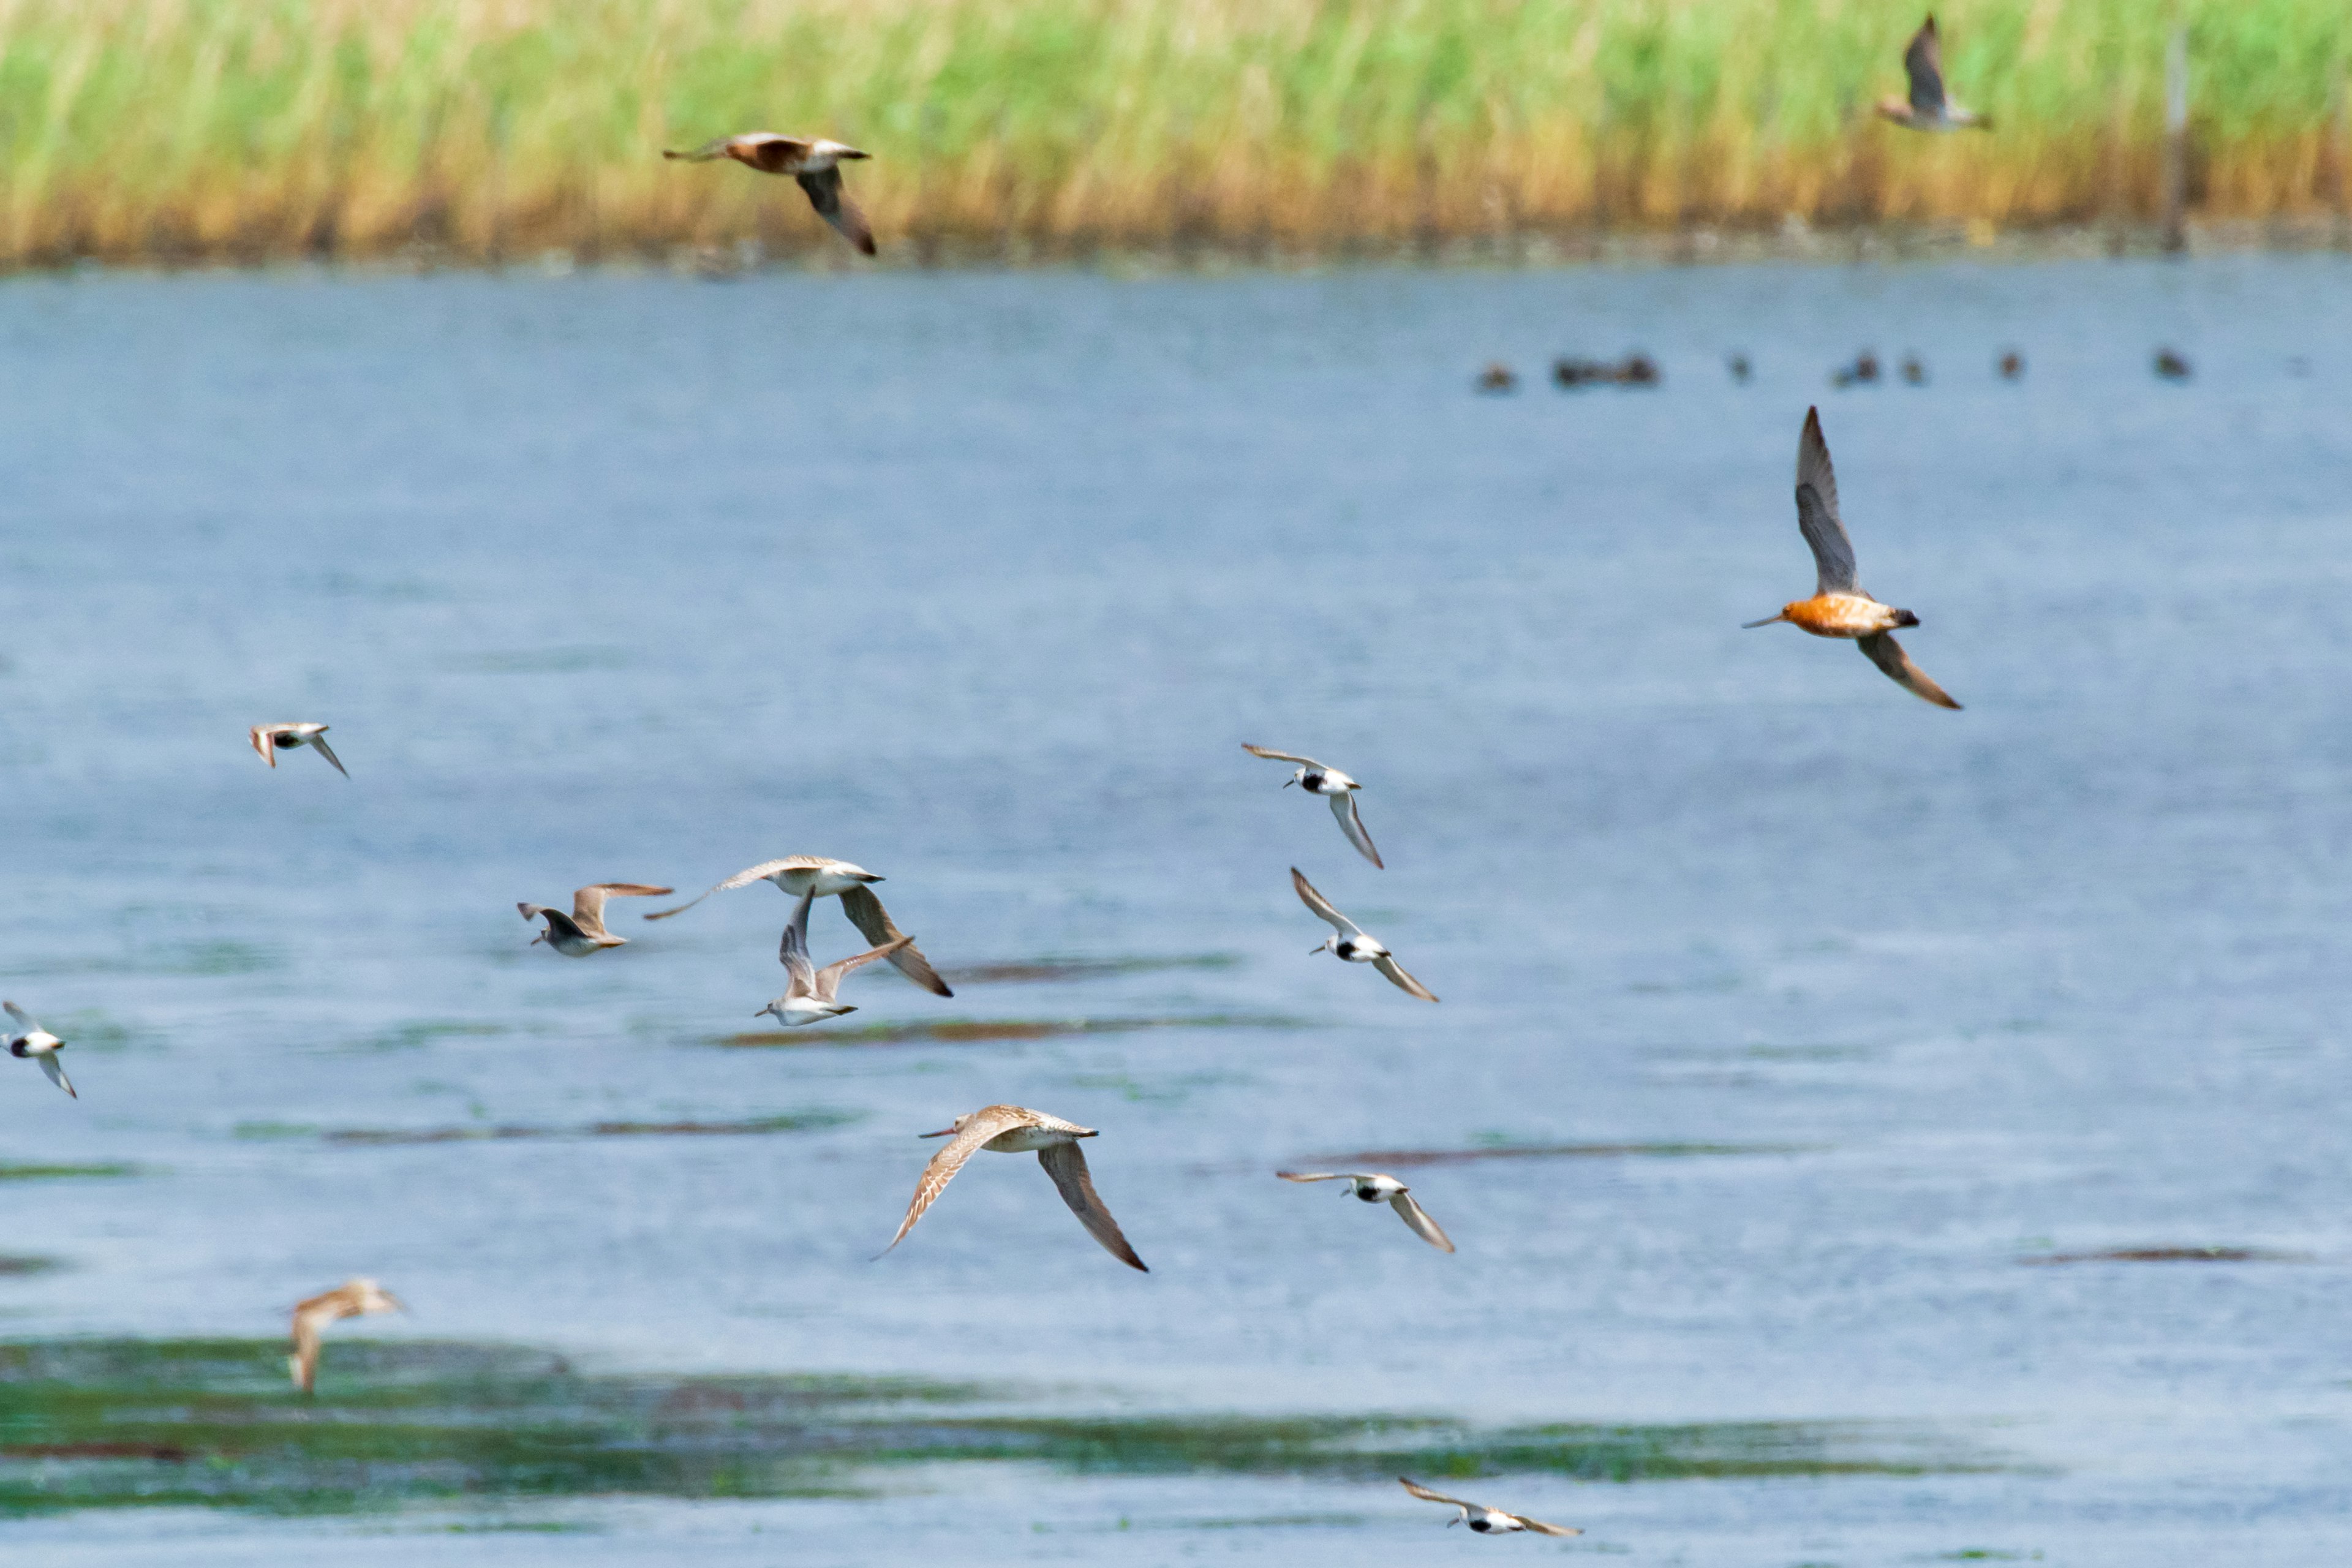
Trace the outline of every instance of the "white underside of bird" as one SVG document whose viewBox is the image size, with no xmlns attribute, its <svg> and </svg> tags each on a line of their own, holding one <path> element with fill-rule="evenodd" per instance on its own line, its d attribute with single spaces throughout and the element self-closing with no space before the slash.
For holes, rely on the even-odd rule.
<svg viewBox="0 0 2352 1568">
<path fill-rule="evenodd" d="M 5 1039 L 9 1054 L 16 1058 L 36 1060 L 50 1081 L 72 1098 L 79 1098 L 56 1055 L 67 1043 L 45 1030 L 39 1023 L 12 1001 L 0 1004 L 17 1026 Z"/>
<path fill-rule="evenodd" d="M 1435 1004 L 1440 999 L 1401 966 L 1389 948 L 1340 912 L 1294 867 L 1291 871 L 1295 891 L 1310 910 L 1333 927 L 1336 933 L 1313 952 L 1329 952 L 1347 962 L 1372 964 L 1396 986 L 1412 995 Z"/>
</svg>

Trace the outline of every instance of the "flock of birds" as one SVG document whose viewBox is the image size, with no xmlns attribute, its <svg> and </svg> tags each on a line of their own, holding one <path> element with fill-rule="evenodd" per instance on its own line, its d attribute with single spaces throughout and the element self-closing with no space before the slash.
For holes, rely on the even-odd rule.
<svg viewBox="0 0 2352 1568">
<path fill-rule="evenodd" d="M 922 988 L 942 997 L 954 994 L 911 937 L 898 929 L 872 888 L 884 878 L 852 863 L 822 856 L 794 855 L 748 867 L 681 904 L 645 914 L 646 921 L 672 919 L 716 894 L 766 881 L 794 900 L 779 942 L 786 989 L 756 1013 L 790 1028 L 814 1026 L 856 1010 L 838 999 L 841 984 L 856 971 L 877 961 L 888 963 Z M 1882 603 L 1860 587 L 1853 545 L 1840 514 L 1835 476 L 1816 409 L 1809 411 L 1799 438 L 1794 490 L 1799 526 L 1816 563 L 1815 592 L 1748 626 L 1789 623 L 1816 637 L 1853 641 L 1890 679 L 1927 701 L 1949 710 L 1960 706 L 1913 663 L 1892 633 L 1920 624 L 1915 613 Z M 1085 1231 L 1115 1258 L 1138 1271 L 1150 1271 L 1096 1189 L 1081 1144 L 1099 1131 L 1038 1110 L 995 1103 L 964 1114 L 926 1137 L 949 1140 L 925 1165 L 906 1212 L 884 1255 L 901 1244 L 976 1152 L 1034 1152 Z M 605 924 L 610 900 L 670 896 L 669 886 L 611 880 L 576 889 L 571 910 L 520 900 L 518 913 L 541 928 L 530 941 L 566 957 L 585 958 L 628 943 Z M 289 1370 L 297 1390 L 313 1393 L 324 1329 L 341 1319 L 405 1310 L 376 1279 L 361 1277 L 302 1301 L 293 1310 Z M 1332 931 L 1313 951 L 1370 966 L 1406 994 L 1435 1005 L 1440 998 L 1402 966 L 1391 948 L 1344 914 L 1295 866 L 1291 884 L 1304 906 Z M 1348 844 L 1375 868 L 1385 867 L 1359 806 L 1360 781 L 1307 755 L 1244 743 L 1251 755 L 1292 766 L 1286 784 L 1325 801 Z M 1345 1182 L 1364 1204 L 1387 1203 L 1418 1238 L 1450 1255 L 1454 1245 L 1403 1183 L 1383 1171 L 1283 1171 L 1274 1173 L 1290 1183 Z M 13 1057 L 35 1060 L 61 1090 L 79 1099 L 58 1058 L 68 1046 L 13 1001 L 0 1001 L 12 1025 L 5 1045 Z M 275 769 L 279 752 L 311 749 L 348 780 L 349 773 L 327 742 L 327 723 L 302 721 L 254 725 L 248 743 Z M 1473 1531 L 1571 1535 L 1578 1531 L 1445 1496 L 1399 1478 L 1412 1496 L 1453 1506 Z M 819 899 L 834 899 L 869 947 L 819 969 L 812 954 L 809 921 Z"/>
<path fill-rule="evenodd" d="M 791 1028 L 814 1026 L 856 1010 L 838 998 L 845 979 L 879 960 L 939 997 L 954 994 L 910 937 L 898 929 L 872 889 L 883 878 L 846 861 L 802 854 L 767 861 L 728 877 L 688 902 L 644 915 L 648 921 L 670 919 L 715 894 L 766 881 L 794 900 L 779 944 L 786 987 L 755 1015 Z M 1799 525 L 1818 569 L 1814 593 L 1749 626 L 1787 623 L 1816 637 L 1851 641 L 1889 679 L 1930 703 L 1951 710 L 1960 705 L 1916 666 L 1892 634 L 1920 624 L 1913 612 L 1882 603 L 1860 587 L 1853 545 L 1840 515 L 1835 479 L 1817 410 L 1809 410 L 1798 442 L 1795 494 Z M 1032 1108 L 996 1103 L 964 1114 L 927 1137 L 949 1140 L 929 1161 L 886 1255 L 904 1240 L 975 1152 L 1034 1152 L 1087 1234 L 1123 1265 L 1149 1271 L 1096 1190 L 1081 1144 L 1098 1131 Z M 759 132 L 725 137 L 665 157 L 696 163 L 731 159 L 763 173 L 794 177 L 821 217 L 864 254 L 876 253 L 872 226 L 844 190 L 840 164 L 870 155 L 843 142 Z M 523 920 L 544 924 L 531 942 L 581 959 L 627 944 L 605 924 L 609 900 L 669 896 L 669 886 L 614 880 L 577 889 L 570 910 L 523 901 L 517 906 Z M 406 1310 L 373 1279 L 356 1278 L 299 1303 L 292 1311 L 289 1376 L 304 1394 L 314 1390 L 324 1329 L 345 1318 Z M 1878 105 L 1882 117 L 1918 130 L 1988 129 L 1990 121 L 1951 102 L 1942 85 L 1937 29 L 1931 15 L 1906 48 L 1909 96 Z M 1291 883 L 1305 907 L 1332 931 L 1315 951 L 1371 967 L 1407 995 L 1434 1004 L 1439 998 L 1403 967 L 1389 946 L 1346 916 L 1294 866 Z M 1294 766 L 1288 783 L 1326 801 L 1348 843 L 1376 868 L 1384 865 L 1358 807 L 1359 781 L 1307 755 L 1247 745 L 1250 754 Z M 1303 1184 L 1346 1182 L 1359 1201 L 1388 1204 L 1419 1239 L 1449 1255 L 1454 1245 L 1404 1184 L 1387 1173 L 1276 1171 L 1282 1181 Z M 1455 1509 L 1454 1521 L 1478 1533 L 1580 1534 L 1579 1531 L 1448 1496 L 1399 1477 L 1410 1495 Z M 8 1053 L 35 1062 L 63 1092 L 79 1098 L 58 1058 L 68 1044 L 9 1000 Z M 348 778 L 320 721 L 254 725 L 250 745 L 274 769 L 280 752 L 310 749 Z M 809 918 L 818 900 L 834 898 L 868 947 L 819 969 L 811 952 Z M 1597 380 L 1654 385 L 1656 366 L 1639 355 L 1615 367 L 1580 363 L 1563 384 Z M 2002 372 L 2013 377 L 2022 367 L 2012 354 Z"/>
</svg>

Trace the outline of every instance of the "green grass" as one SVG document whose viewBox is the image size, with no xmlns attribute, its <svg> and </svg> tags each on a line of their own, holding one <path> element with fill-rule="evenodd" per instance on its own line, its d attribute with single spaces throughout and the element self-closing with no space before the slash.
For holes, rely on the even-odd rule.
<svg viewBox="0 0 2352 1568">
<path fill-rule="evenodd" d="M 24 0 L 0 24 L 0 260 L 374 253 L 420 244 L 462 259 L 564 248 L 590 255 L 754 242 L 771 253 L 835 246 L 790 186 L 736 167 L 665 165 L 657 150 L 751 127 L 844 136 L 877 154 L 851 178 L 896 257 L 969 249 L 1052 254 L 1193 243 L 1308 250 L 1588 228 L 1891 219 L 2040 223 L 2152 211 L 2158 187 L 2167 5 L 2149 0 L 1948 0 L 1938 7 L 1954 95 L 1996 117 L 1997 134 L 1925 137 L 1874 122 L 1870 103 L 1902 88 L 1898 57 L 1923 0 L 718 0 L 686 6 L 663 0 Z M 2352 16 L 2337 0 L 2182 0 L 2192 39 L 2198 205 L 2213 215 L 2309 214 L 2337 201 Z"/>
<path fill-rule="evenodd" d="M 313 1401 L 289 1389 L 279 1341 L 58 1341 L 0 1343 L 0 1516 L 93 1507 L 222 1506 L 284 1513 L 334 1513 L 416 1502 L 623 1495 L 753 1498 L 866 1495 L 887 1484 L 892 1466 L 1020 1462 L 1072 1473 L 1299 1475 L 1389 1488 L 1401 1469 L 1440 1483 L 1504 1471 L 1552 1473 L 1599 1482 L 1947 1473 L 2000 1468 L 2001 1460 L 1924 1428 L 1887 1423 L 1565 1424 L 1489 1429 L 1413 1416 L 1074 1415 L 1019 1413 L 1021 1390 L 895 1378 L 843 1376 L 671 1377 L 582 1373 L 553 1354 L 511 1347 L 370 1341 L 355 1336 L 330 1340 Z"/>
</svg>

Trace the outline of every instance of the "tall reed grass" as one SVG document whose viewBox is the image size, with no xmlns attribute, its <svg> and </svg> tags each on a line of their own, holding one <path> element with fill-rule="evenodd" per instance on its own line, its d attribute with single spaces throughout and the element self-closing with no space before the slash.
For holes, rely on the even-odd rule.
<svg viewBox="0 0 2352 1568">
<path fill-rule="evenodd" d="M 1956 97 L 1995 116 L 1997 133 L 1926 137 L 1874 121 L 1871 102 L 1902 88 L 1899 55 L 1924 0 L 0 0 L 0 264 L 97 258 L 365 255 L 421 244 L 466 258 L 565 248 L 585 255 L 754 240 L 777 252 L 834 243 L 791 186 L 731 165 L 665 165 L 657 150 L 751 127 L 836 135 L 876 153 L 851 179 L 891 249 L 920 256 L 940 246 L 1043 253 L 1199 244 L 1302 251 L 1591 229 L 1969 218 L 2011 226 L 2148 215 L 2158 199 L 2165 37 L 2176 11 L 2192 37 L 2196 209 L 2218 216 L 2311 214 L 2344 205 L 2352 6 L 2318 0 L 1940 0 L 1948 75 Z"/>
</svg>

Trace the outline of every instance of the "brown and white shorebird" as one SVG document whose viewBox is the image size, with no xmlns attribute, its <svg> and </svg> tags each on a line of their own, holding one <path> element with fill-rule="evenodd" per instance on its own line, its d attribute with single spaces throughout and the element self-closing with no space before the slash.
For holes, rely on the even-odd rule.
<svg viewBox="0 0 2352 1568">
<path fill-rule="evenodd" d="M 1559 1526 L 1446 1496 L 1400 1476 L 1399 1481 L 1414 1498 L 1453 1506 L 1462 1511 L 1447 1525 L 1466 1524 L 1472 1531 L 1482 1534 L 1526 1531 L 1558 1537 L 1576 1536 L 1584 1533 L 1580 1528 Z"/>
<path fill-rule="evenodd" d="M 1816 410 L 1810 407 L 1799 445 L 1795 495 L 1801 531 L 1817 563 L 1817 593 L 1811 598 L 1788 604 L 1777 616 L 1744 625 L 1749 628 L 1786 621 L 1816 637 L 1853 639 L 1869 659 L 1895 682 L 1931 703 L 1956 710 L 1961 706 L 1910 660 L 1891 630 L 1920 624 L 1915 613 L 1879 603 L 1858 585 L 1853 544 L 1841 520 L 1834 475 Z"/>
<path fill-rule="evenodd" d="M 355 1277 L 341 1286 L 299 1303 L 293 1310 L 291 1329 L 294 1353 L 289 1358 L 289 1368 L 296 1387 L 304 1394 L 312 1394 L 323 1329 L 331 1323 L 351 1317 L 407 1310 L 405 1305 L 370 1278 Z"/>
<path fill-rule="evenodd" d="M 1078 1140 L 1095 1137 L 1098 1132 L 1047 1114 L 1021 1107 L 999 1104 L 958 1117 L 948 1129 L 920 1135 L 951 1139 L 927 1164 L 906 1215 L 886 1254 L 903 1239 L 973 1153 L 982 1149 L 1006 1152 L 1034 1152 L 1066 1204 L 1092 1237 L 1113 1256 L 1137 1270 L 1149 1272 L 1095 1191 Z"/>
<path fill-rule="evenodd" d="M 532 939 L 531 946 L 543 942 L 567 956 L 581 956 L 627 943 L 605 927 L 604 915 L 606 900 L 612 897 L 667 896 L 675 890 L 670 887 L 616 882 L 591 885 L 575 889 L 572 911 L 568 917 L 558 909 L 519 901 L 518 910 L 527 921 L 545 916 L 546 929 Z"/>
<path fill-rule="evenodd" d="M 729 157 L 761 173 L 795 177 L 819 216 L 866 256 L 875 256 L 877 248 L 870 226 L 860 208 L 844 194 L 839 163 L 867 159 L 872 155 L 835 141 L 788 137 L 766 131 L 714 139 L 691 151 L 665 150 L 665 159 L 703 163 Z"/>
<path fill-rule="evenodd" d="M 1948 99 L 1941 70 L 1939 37 L 1935 16 L 1930 13 L 1907 45 L 1903 60 L 1908 79 L 1907 100 L 1887 97 L 1875 107 L 1878 116 L 1916 130 L 1940 132 L 1968 128 L 1992 130 L 1991 119 L 1963 108 Z"/>
<path fill-rule="evenodd" d="M 761 880 L 772 882 L 787 895 L 839 896 L 844 911 L 872 945 L 893 945 L 902 935 L 867 885 L 885 879 L 847 862 L 816 856 L 793 856 L 761 863 L 733 875 L 682 905 L 645 915 L 648 921 L 668 918 L 689 909 L 716 892 L 741 888 Z M 887 960 L 910 980 L 942 997 L 954 994 L 919 951 L 910 943 L 892 948 Z"/>
<path fill-rule="evenodd" d="M 1456 1250 L 1444 1231 L 1410 1195 L 1410 1189 L 1391 1175 L 1379 1173 L 1300 1173 L 1279 1171 L 1276 1173 L 1282 1180 L 1301 1184 L 1337 1180 L 1351 1182 L 1355 1197 L 1368 1204 L 1386 1201 L 1418 1237 L 1441 1250 L 1451 1254 Z"/>
<path fill-rule="evenodd" d="M 11 1000 L 0 1003 L 16 1027 L 7 1034 L 6 1047 L 11 1057 L 36 1060 L 48 1079 L 70 1097 L 78 1099 L 78 1095 L 56 1057 L 68 1043 L 51 1034 Z"/>
<path fill-rule="evenodd" d="M 1412 995 L 1435 1004 L 1439 999 L 1398 963 L 1389 948 L 1335 909 L 1294 866 L 1291 869 L 1295 890 L 1309 910 L 1335 928 L 1335 933 L 1313 952 L 1330 952 L 1348 963 L 1370 963 L 1393 984 Z"/>
<path fill-rule="evenodd" d="M 323 738 L 329 725 L 313 722 L 290 722 L 253 726 L 249 732 L 250 744 L 271 766 L 276 767 L 276 752 L 309 746 L 316 751 L 348 779 L 349 774 Z"/>
<path fill-rule="evenodd" d="M 1300 764 L 1284 788 L 1295 783 L 1308 794 L 1326 797 L 1335 817 L 1347 837 L 1364 858 L 1378 868 L 1385 867 L 1360 819 L 1355 797 L 1361 785 L 1350 776 L 1311 759 L 1244 743 L 1243 748 L 1256 757 Z"/>
<path fill-rule="evenodd" d="M 820 969 L 814 968 L 808 948 L 806 923 L 815 895 L 814 890 L 803 894 L 782 936 L 779 957 L 788 974 L 787 989 L 753 1017 L 772 1015 L 785 1026 L 804 1026 L 857 1010 L 855 1006 L 835 1001 L 840 982 L 849 973 L 877 959 L 887 959 L 910 943 L 912 938 L 904 936 Z"/>
</svg>

